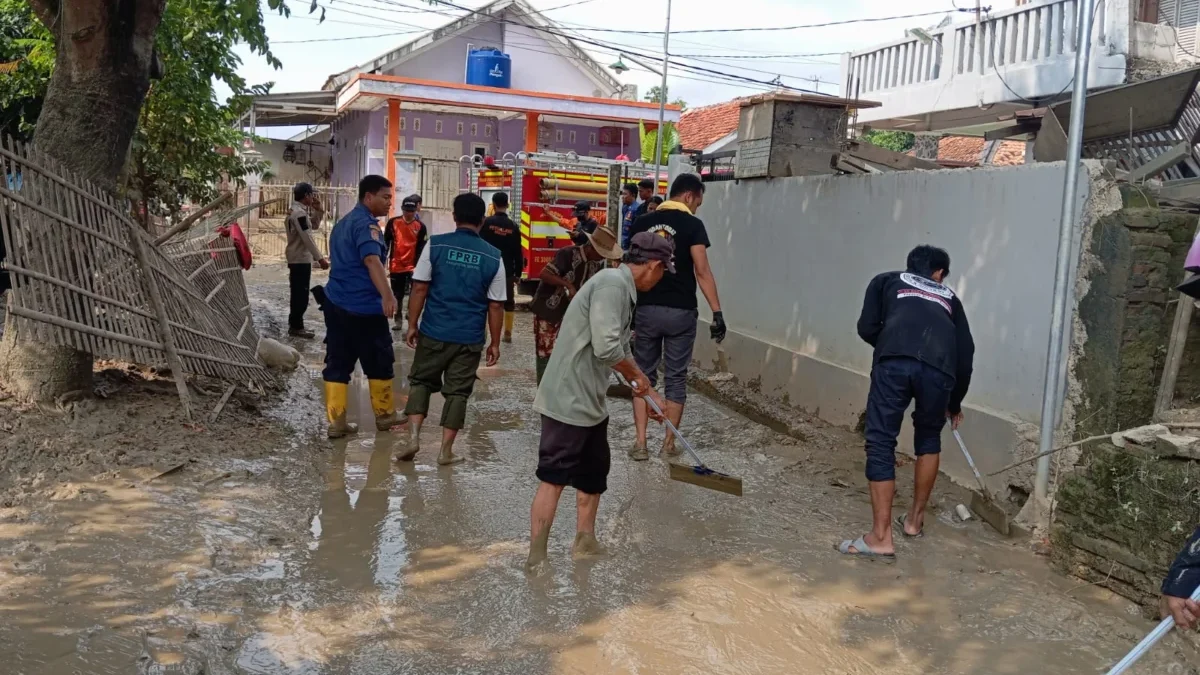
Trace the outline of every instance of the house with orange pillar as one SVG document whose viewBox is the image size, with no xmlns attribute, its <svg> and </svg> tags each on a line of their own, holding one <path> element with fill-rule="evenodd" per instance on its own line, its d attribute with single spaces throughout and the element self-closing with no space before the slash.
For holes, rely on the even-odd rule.
<svg viewBox="0 0 1200 675">
<path fill-rule="evenodd" d="M 570 37 L 567 31 L 522 0 L 496 0 L 353 68 L 328 76 L 318 90 L 277 93 L 257 97 L 248 122 L 253 126 L 305 126 L 318 131 L 294 138 L 289 156 L 303 155 L 303 147 L 319 146 L 322 158 L 321 177 L 336 185 L 353 185 L 364 174 L 373 173 L 396 177 L 397 158 L 417 157 L 425 209 L 447 209 L 452 198 L 469 185 L 468 168 L 458 160 L 465 156 L 500 157 L 524 151 L 574 152 L 581 157 L 639 159 L 639 123 L 656 128 L 659 104 L 639 101 L 636 86 L 625 85 Z M 681 110 L 667 105 L 665 121 L 678 122 Z"/>
</svg>

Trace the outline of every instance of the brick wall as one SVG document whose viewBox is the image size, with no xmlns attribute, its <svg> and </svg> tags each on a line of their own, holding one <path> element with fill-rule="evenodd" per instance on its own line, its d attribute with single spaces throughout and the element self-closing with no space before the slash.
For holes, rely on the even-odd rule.
<svg viewBox="0 0 1200 675">
<path fill-rule="evenodd" d="M 1077 434 L 1112 432 L 1150 422 L 1174 312 L 1175 287 L 1184 277 L 1182 266 L 1196 226 L 1196 216 L 1145 208 L 1128 208 L 1100 219 L 1093 231 L 1091 248 L 1101 264 L 1091 277 L 1091 287 L 1080 303 L 1080 317 L 1087 331 L 1086 347 L 1075 372 L 1085 390 L 1084 411 L 1076 417 L 1081 420 Z M 1196 330 L 1180 375 L 1180 390 L 1186 396 L 1200 396 L 1200 330 Z"/>
<path fill-rule="evenodd" d="M 1119 449 L 1106 441 L 1086 448 L 1081 468 L 1064 480 L 1058 491 L 1053 536 L 1055 562 L 1065 572 L 1105 587 L 1142 605 L 1149 616 L 1156 604 L 1161 582 L 1169 565 L 1200 520 L 1200 506 L 1196 497 L 1200 476 L 1200 462 L 1177 457 L 1160 458 Z"/>
</svg>

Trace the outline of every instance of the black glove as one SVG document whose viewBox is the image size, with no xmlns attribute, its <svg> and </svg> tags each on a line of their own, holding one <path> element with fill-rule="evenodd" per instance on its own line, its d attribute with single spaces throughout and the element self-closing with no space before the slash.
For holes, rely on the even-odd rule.
<svg viewBox="0 0 1200 675">
<path fill-rule="evenodd" d="M 723 341 L 727 333 L 727 328 L 721 311 L 715 311 L 712 320 L 710 327 L 710 334 L 712 339 L 719 344 Z"/>
</svg>

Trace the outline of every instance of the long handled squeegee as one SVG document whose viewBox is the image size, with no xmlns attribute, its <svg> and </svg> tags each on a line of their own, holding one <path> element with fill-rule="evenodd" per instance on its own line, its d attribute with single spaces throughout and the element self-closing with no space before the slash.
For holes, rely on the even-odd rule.
<svg viewBox="0 0 1200 675">
<path fill-rule="evenodd" d="M 642 399 L 663 419 L 664 423 L 696 463 L 695 466 L 668 462 L 669 470 L 669 477 L 673 480 L 694 484 L 706 488 L 742 497 L 742 479 L 721 473 L 707 467 L 703 462 L 690 444 L 650 397 Z"/>
<path fill-rule="evenodd" d="M 1173 616 L 1168 616 L 1159 623 L 1155 629 L 1140 642 L 1119 662 L 1108 671 L 1106 675 L 1119 675 L 1126 672 L 1130 668 L 1143 656 L 1163 637 L 1176 625 Z M 1190 596 L 1191 601 L 1200 601 L 1200 586 Z"/>
</svg>

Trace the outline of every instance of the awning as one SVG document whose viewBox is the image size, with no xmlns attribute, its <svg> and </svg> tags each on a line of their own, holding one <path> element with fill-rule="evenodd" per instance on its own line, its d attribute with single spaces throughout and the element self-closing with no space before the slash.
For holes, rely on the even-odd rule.
<svg viewBox="0 0 1200 675">
<path fill-rule="evenodd" d="M 355 76 L 337 95 L 337 113 L 352 110 L 376 110 L 391 99 L 406 103 L 440 105 L 481 110 L 544 114 L 564 117 L 618 122 L 657 121 L 659 107 L 657 103 L 578 96 L 488 87 L 369 74 Z M 663 120 L 678 123 L 681 111 L 678 106 L 667 105 Z"/>
<path fill-rule="evenodd" d="M 337 93 L 332 91 L 317 91 L 313 92 L 297 92 L 261 95 L 254 97 L 253 106 L 254 126 L 259 127 L 284 126 L 310 126 L 331 123 L 337 116 L 336 103 Z"/>
</svg>

